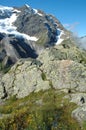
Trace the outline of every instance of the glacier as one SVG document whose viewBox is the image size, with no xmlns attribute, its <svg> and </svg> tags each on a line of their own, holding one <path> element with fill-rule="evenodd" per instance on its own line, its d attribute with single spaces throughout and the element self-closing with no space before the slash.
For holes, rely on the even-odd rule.
<svg viewBox="0 0 86 130">
<path fill-rule="evenodd" d="M 20 11 L 11 7 L 8 7 L 0 6 L 0 12 L 1 10 L 0 15 L 4 15 L 5 13 L 5 12 L 9 14 L 10 11 L 10 13 L 9 17 L 3 18 L 5 19 L 0 19 L 0 32 L 3 33 L 7 34 L 11 34 L 17 37 L 21 37 L 27 39 L 27 40 L 36 41 L 39 39 L 34 36 L 30 36 L 26 34 L 18 32 L 17 29 L 17 27 L 12 24 L 16 21 L 16 20 L 18 16 L 18 13 L 20 13 Z"/>
</svg>

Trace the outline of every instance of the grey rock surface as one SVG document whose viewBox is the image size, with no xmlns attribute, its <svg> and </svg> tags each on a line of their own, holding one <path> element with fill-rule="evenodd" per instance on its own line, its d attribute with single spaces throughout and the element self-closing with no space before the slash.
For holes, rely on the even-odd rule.
<svg viewBox="0 0 86 130">
<path fill-rule="evenodd" d="M 53 89 L 58 89 L 60 90 L 65 89 L 68 91 L 82 92 L 86 92 L 86 67 L 83 65 L 74 61 L 70 60 L 58 60 L 54 59 L 53 54 L 51 57 L 49 54 L 50 50 L 48 49 L 45 50 L 38 58 L 37 60 L 21 60 L 16 63 L 7 74 L 6 74 L 2 77 L 2 81 L 1 81 L 4 85 L 9 96 L 10 95 L 16 95 L 19 97 L 24 97 L 28 95 L 30 93 L 34 91 L 38 91 L 42 89 L 45 90 L 50 88 L 51 87 L 55 88 Z M 2 89 L 3 87 L 1 84 L 0 88 Z"/>
<path fill-rule="evenodd" d="M 85 104 L 81 106 L 76 109 L 72 112 L 72 117 L 78 120 L 78 122 L 82 125 L 83 122 L 86 121 L 86 104 Z"/>
<path fill-rule="evenodd" d="M 32 92 L 36 92 L 42 90 L 48 89 L 50 88 L 49 83 L 49 81 L 44 81 L 41 76 L 42 72 L 41 70 L 36 67 L 36 65 L 31 65 L 32 62 L 28 61 L 22 62 L 24 61 L 19 61 L 18 63 L 14 65 L 10 71 L 5 75 L 3 76 L 0 87 L 1 92 L 0 97 L 4 96 L 3 95 L 3 88 L 2 83 L 3 83 L 5 88 L 8 95 L 8 97 L 14 95 L 15 95 L 19 98 L 22 98 L 28 95 Z"/>
</svg>

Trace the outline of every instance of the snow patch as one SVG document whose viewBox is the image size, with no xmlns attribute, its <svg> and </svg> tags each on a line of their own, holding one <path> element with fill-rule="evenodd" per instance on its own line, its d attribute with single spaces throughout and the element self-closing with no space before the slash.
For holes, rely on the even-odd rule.
<svg viewBox="0 0 86 130">
<path fill-rule="evenodd" d="M 41 16 L 43 16 L 43 14 L 39 13 L 37 9 L 33 9 L 35 14 L 37 14 Z"/>
<path fill-rule="evenodd" d="M 60 38 L 62 37 L 63 34 L 64 36 L 64 31 L 60 29 L 58 29 L 58 24 L 53 20 L 52 16 L 48 15 L 47 16 L 48 18 L 55 27 L 56 25 L 57 30 L 57 34 L 56 38 L 57 40 L 55 44 L 56 45 L 57 45 L 61 44 L 64 39 Z M 45 22 L 46 27 L 49 29 L 50 29 L 49 25 Z"/>
<path fill-rule="evenodd" d="M 16 37 L 22 38 L 33 41 L 37 41 L 39 39 L 33 36 L 30 36 L 26 34 L 18 32 L 19 31 L 12 31 L 10 34 L 15 36 Z"/>
<path fill-rule="evenodd" d="M 15 30 L 17 29 L 15 28 L 17 27 L 13 26 L 13 21 L 14 23 L 17 18 L 16 14 L 14 12 L 10 18 L 0 19 L 0 32 L 3 33 L 9 34 L 10 33 Z"/>
<path fill-rule="evenodd" d="M 13 9 L 13 7 L 4 6 L 0 5 L 0 10 L 4 11 L 5 10 L 12 11 Z"/>
<path fill-rule="evenodd" d="M 43 14 L 39 13 L 37 13 L 38 15 L 43 16 Z"/>
<path fill-rule="evenodd" d="M 16 20 L 17 18 L 17 16 L 14 12 L 13 14 L 9 19 L 9 24 L 11 27 Z"/>
<path fill-rule="evenodd" d="M 18 13 L 22 12 L 16 9 L 15 9 L 11 12 L 15 13 L 14 12 Z"/>
<path fill-rule="evenodd" d="M 35 14 L 37 14 L 38 10 L 37 9 L 33 9 Z"/>
<path fill-rule="evenodd" d="M 57 29 L 57 34 L 58 34 L 57 38 L 57 42 L 54 44 L 58 45 L 61 44 L 64 39 L 63 39 L 60 37 L 64 34 L 63 30 Z"/>
<path fill-rule="evenodd" d="M 24 5 L 28 8 L 29 8 L 31 7 L 27 4 Z"/>
<path fill-rule="evenodd" d="M 24 33 L 20 34 L 19 35 L 28 40 L 35 41 L 36 41 L 38 40 L 39 39 L 33 36 L 30 36 L 26 34 L 22 34 Z"/>
</svg>

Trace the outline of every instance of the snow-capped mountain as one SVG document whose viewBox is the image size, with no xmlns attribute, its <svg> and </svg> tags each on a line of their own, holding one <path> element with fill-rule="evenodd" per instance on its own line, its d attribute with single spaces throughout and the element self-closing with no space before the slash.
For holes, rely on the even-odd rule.
<svg viewBox="0 0 86 130">
<path fill-rule="evenodd" d="M 0 9 L 1 13 L 0 14 L 0 32 L 3 33 L 7 34 L 11 34 L 17 37 L 23 37 L 29 40 L 37 41 L 36 40 L 38 39 L 35 37 L 31 37 L 28 35 L 22 34 L 24 33 L 20 33 L 17 31 L 17 27 L 12 24 L 17 20 L 18 15 L 21 11 L 15 9 L 11 7 L 5 7 L 1 6 Z"/>
<path fill-rule="evenodd" d="M 22 6 L 24 7 L 18 8 L 8 7 L 0 6 L 0 61 L 3 61 L 4 59 L 5 64 L 7 64 L 9 60 L 9 64 L 14 63 L 20 58 L 25 58 L 29 57 L 36 58 L 40 52 L 44 47 L 47 47 L 53 45 L 57 45 L 61 43 L 64 39 L 68 38 L 67 35 L 68 32 L 54 16 L 44 13 L 43 11 L 34 9 L 27 5 Z"/>
</svg>

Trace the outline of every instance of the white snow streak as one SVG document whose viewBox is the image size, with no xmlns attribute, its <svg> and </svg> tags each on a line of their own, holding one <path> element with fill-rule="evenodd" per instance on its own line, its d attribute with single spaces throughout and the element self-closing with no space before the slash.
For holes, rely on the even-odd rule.
<svg viewBox="0 0 86 130">
<path fill-rule="evenodd" d="M 41 16 L 43 16 L 43 14 L 39 13 L 37 9 L 33 9 L 36 15 L 37 14 Z"/>
<path fill-rule="evenodd" d="M 10 18 L 0 19 L 0 32 L 3 33 L 10 34 L 14 31 L 17 29 L 15 28 L 17 27 L 13 26 L 13 22 L 17 19 L 17 17 L 15 13 L 13 13 Z"/>
<path fill-rule="evenodd" d="M 36 9 L 32 9 L 34 12 L 34 14 L 39 14 L 37 15 L 43 16 L 43 14 L 37 12 L 39 11 Z M 31 9 L 31 7 L 27 4 L 25 4 L 27 8 Z"/>
<path fill-rule="evenodd" d="M 62 30 L 58 29 L 57 32 L 59 32 L 59 36 L 58 34 L 57 39 L 56 45 L 57 45 L 61 44 L 64 39 L 61 38 L 61 37 L 64 33 Z"/>
<path fill-rule="evenodd" d="M 27 4 L 24 5 L 28 8 L 32 8 Z"/>
<path fill-rule="evenodd" d="M 27 35 L 28 34 L 21 33 L 17 31 L 13 31 L 9 34 L 12 34 L 17 37 L 25 38 L 25 39 L 33 41 L 37 41 L 38 39 L 36 37 Z"/>
<path fill-rule="evenodd" d="M 43 14 L 39 13 L 37 13 L 38 15 L 43 16 Z"/>
<path fill-rule="evenodd" d="M 58 24 L 56 23 L 55 22 L 52 17 L 53 16 L 48 16 L 48 18 L 51 22 L 53 24 L 57 26 L 57 38 L 56 36 L 57 40 L 55 44 L 56 45 L 57 45 L 61 44 L 64 39 L 60 38 L 62 37 L 63 34 L 64 36 L 64 31 L 58 28 Z M 48 25 L 47 28 L 49 28 Z M 45 23 L 46 23 L 46 22 L 45 21 Z"/>
<path fill-rule="evenodd" d="M 37 14 L 38 10 L 34 9 L 33 9 L 35 14 Z"/>
</svg>

